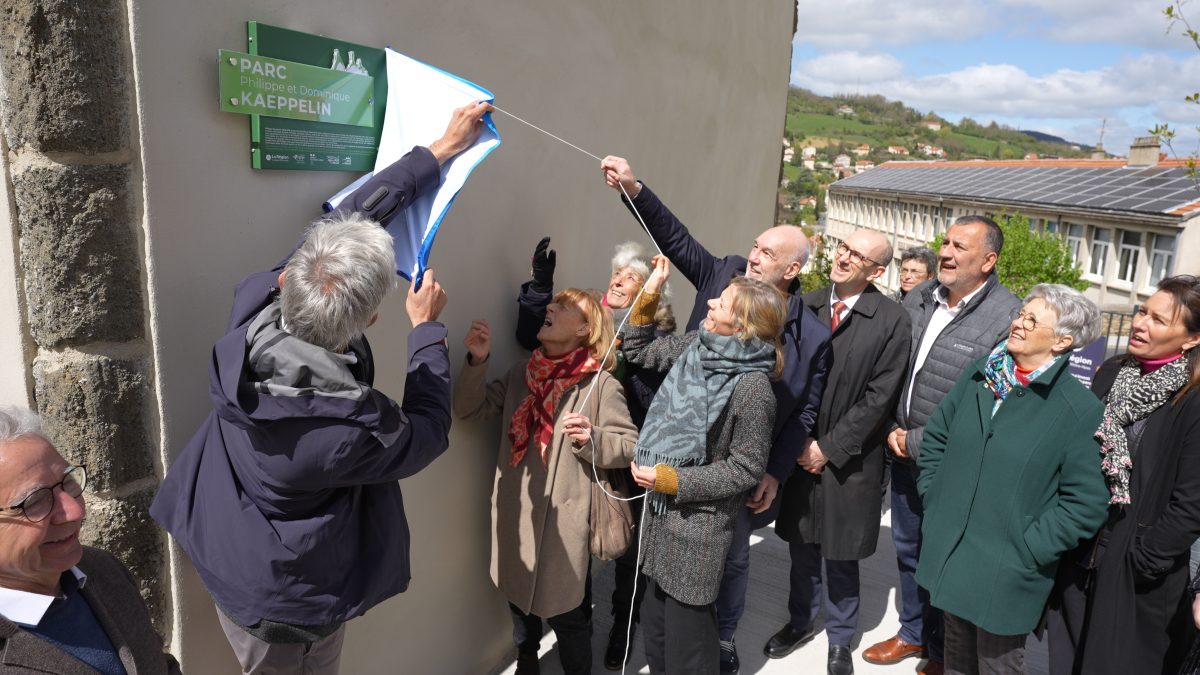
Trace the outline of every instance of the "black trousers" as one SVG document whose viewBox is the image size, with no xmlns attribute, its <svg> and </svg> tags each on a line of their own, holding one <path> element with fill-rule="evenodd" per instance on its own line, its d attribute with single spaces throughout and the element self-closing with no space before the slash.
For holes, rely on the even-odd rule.
<svg viewBox="0 0 1200 675">
<path fill-rule="evenodd" d="M 582 604 L 574 609 L 552 617 L 545 617 L 545 621 L 555 633 L 562 668 L 565 675 L 589 675 L 591 671 L 591 627 L 592 609 L 590 579 L 589 573 Z M 538 653 L 543 632 L 543 617 L 525 613 L 509 602 L 510 613 L 512 617 L 514 642 L 521 653 Z"/>
<path fill-rule="evenodd" d="M 645 653 L 651 673 L 669 675 L 719 675 L 719 640 L 715 604 L 691 605 L 678 601 L 664 591 L 652 580 L 648 580 L 649 586 L 642 609 L 642 618 Z"/>
<path fill-rule="evenodd" d="M 611 598 L 611 603 L 614 629 L 626 627 L 632 610 L 632 623 L 637 624 L 640 620 L 639 612 L 646 590 L 647 580 L 640 572 L 637 564 L 641 512 L 644 501 L 640 499 L 629 502 L 636 526 L 633 535 L 633 543 L 627 551 L 614 562 L 614 586 Z"/>
</svg>

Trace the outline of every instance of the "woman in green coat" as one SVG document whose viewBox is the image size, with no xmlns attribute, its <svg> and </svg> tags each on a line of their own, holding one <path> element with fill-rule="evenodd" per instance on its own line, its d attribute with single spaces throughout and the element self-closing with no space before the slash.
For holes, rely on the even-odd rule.
<svg viewBox="0 0 1200 675">
<path fill-rule="evenodd" d="M 1069 371 L 1069 352 L 1094 340 L 1099 334 L 1099 310 L 1075 290 L 1060 285 L 1040 284 L 1031 290 L 1005 339 L 989 355 L 967 368 L 928 423 L 920 452 L 918 488 L 925 507 L 917 581 L 930 592 L 932 604 L 945 612 L 945 663 L 947 673 L 1023 673 L 1024 641 L 1041 616 L 1062 554 L 1095 533 L 1104 520 L 1108 496 L 1093 435 L 1104 408 Z"/>
</svg>

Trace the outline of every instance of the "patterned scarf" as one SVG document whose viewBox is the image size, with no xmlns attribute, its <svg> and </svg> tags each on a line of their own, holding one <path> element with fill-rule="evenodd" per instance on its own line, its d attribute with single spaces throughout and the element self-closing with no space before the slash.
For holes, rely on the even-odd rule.
<svg viewBox="0 0 1200 675">
<path fill-rule="evenodd" d="M 751 371 L 770 372 L 776 363 L 774 346 L 757 338 L 743 340 L 736 336 L 722 336 L 701 328 L 698 336 L 677 359 L 652 401 L 635 450 L 637 463 L 642 466 L 652 466 L 661 463 L 676 467 L 704 464 L 707 459 L 707 434 L 725 408 L 740 377 Z M 653 491 L 648 499 L 657 514 L 665 512 L 665 496 Z"/>
<path fill-rule="evenodd" d="M 580 347 L 564 355 L 556 357 L 546 356 L 542 347 L 535 350 L 526 367 L 525 380 L 530 392 L 515 410 L 509 426 L 508 436 L 511 443 L 510 465 L 515 467 L 521 463 L 527 451 L 531 436 L 536 443 L 543 465 L 548 463 L 547 449 L 552 438 L 558 405 L 564 392 L 579 382 L 588 374 L 599 371 L 598 361 L 592 357 L 586 347 Z"/>
<path fill-rule="evenodd" d="M 1164 404 L 1189 381 L 1191 354 L 1186 354 L 1180 358 L 1142 376 L 1140 365 L 1132 359 L 1122 365 L 1106 397 L 1104 415 L 1095 435 L 1101 444 L 1102 467 L 1111 495 L 1109 504 L 1126 505 L 1131 503 L 1130 484 L 1132 461 L 1125 427 L 1148 416 Z"/>
<path fill-rule="evenodd" d="M 1002 402 L 1019 382 L 1016 372 L 1015 360 L 1007 349 L 1008 339 L 1004 339 L 993 349 L 984 366 L 984 373 L 988 387 L 992 390 L 996 398 L 992 413 L 993 417 Z M 1028 375 L 1028 382 L 1033 381 L 1057 362 L 1062 355 L 1058 355 Z"/>
</svg>

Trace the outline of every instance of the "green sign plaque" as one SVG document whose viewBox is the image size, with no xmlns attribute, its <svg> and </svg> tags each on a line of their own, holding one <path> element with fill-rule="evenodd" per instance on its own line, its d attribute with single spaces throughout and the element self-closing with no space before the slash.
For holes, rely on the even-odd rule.
<svg viewBox="0 0 1200 675">
<path fill-rule="evenodd" d="M 373 77 L 366 75 L 227 50 L 219 50 L 219 83 L 222 111 L 349 125 L 370 127 L 374 125 Z"/>
<path fill-rule="evenodd" d="M 246 53 L 220 52 L 221 108 L 249 114 L 252 168 L 259 169 L 365 172 L 373 170 L 382 127 L 387 93 L 385 50 L 251 21 L 247 23 L 248 45 Z M 226 77 L 234 77 L 235 91 L 226 92 Z M 243 57 L 251 60 L 244 71 Z M 325 79 L 306 73 L 323 73 Z M 279 65 L 285 66 L 281 75 Z"/>
</svg>

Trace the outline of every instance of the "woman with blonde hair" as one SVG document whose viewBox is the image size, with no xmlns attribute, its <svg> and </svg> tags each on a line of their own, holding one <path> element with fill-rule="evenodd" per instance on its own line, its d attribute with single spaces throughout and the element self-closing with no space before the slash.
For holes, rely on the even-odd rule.
<svg viewBox="0 0 1200 675">
<path fill-rule="evenodd" d="M 605 667 L 614 670 L 620 669 L 626 659 L 634 629 L 640 620 L 639 610 L 646 584 L 644 578 L 638 573 L 635 546 L 618 558 L 613 566 L 613 588 L 611 596 L 612 627 L 604 657 Z M 551 302 L 556 253 L 550 246 L 550 237 L 544 237 L 536 246 L 531 263 L 531 279 L 522 285 L 518 298 L 516 337 L 519 344 L 531 351 L 539 346 L 537 335 L 543 324 L 547 305 Z M 651 260 L 644 247 L 632 240 L 616 245 L 611 262 L 611 274 L 604 289 L 603 305 L 611 311 L 614 325 L 620 326 L 626 318 L 636 297 L 651 274 Z M 615 373 L 625 389 L 631 418 L 636 426 L 641 427 L 652 399 L 665 374 L 626 362 L 622 352 L 617 350 L 619 364 Z M 660 288 L 658 305 L 653 320 L 656 336 L 671 335 L 677 329 L 670 303 L 670 286 Z M 632 476 L 627 470 L 609 474 L 624 490 L 633 488 Z M 629 503 L 636 523 L 640 520 L 640 499 Z"/>
<path fill-rule="evenodd" d="M 454 391 L 454 411 L 459 419 L 487 419 L 500 415 L 506 422 L 500 441 L 492 501 L 491 578 L 509 601 L 518 651 L 517 672 L 523 675 L 538 672 L 537 653 L 544 617 L 556 634 L 564 672 L 570 675 L 590 672 L 589 524 L 594 468 L 621 468 L 631 461 L 638 432 L 630 419 L 621 385 L 611 374 L 616 359 L 604 355 L 614 337 L 611 314 L 603 306 L 598 292 L 570 288 L 555 295 L 537 337 L 541 345 L 529 358 L 514 365 L 503 378 L 486 383 L 491 331 L 486 321 L 474 321 L 464 341 L 468 354 Z"/>
<path fill-rule="evenodd" d="M 646 655 L 652 673 L 716 674 L 719 669 L 719 641 L 715 606 L 726 554 L 732 540 L 735 518 L 748 490 L 756 486 L 767 468 L 776 404 L 770 381 L 782 372 L 783 360 L 779 336 L 788 311 L 782 294 L 768 284 L 742 277 L 735 278 L 718 298 L 709 301 L 708 317 L 697 332 L 653 339 L 652 318 L 658 290 L 669 271 L 665 258 L 658 257 L 652 274 L 630 316 L 623 347 L 628 360 L 645 368 L 669 371 L 650 408 L 631 469 L 637 484 L 648 490 L 642 542 L 643 573 L 652 581 L 642 609 Z"/>
</svg>

